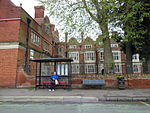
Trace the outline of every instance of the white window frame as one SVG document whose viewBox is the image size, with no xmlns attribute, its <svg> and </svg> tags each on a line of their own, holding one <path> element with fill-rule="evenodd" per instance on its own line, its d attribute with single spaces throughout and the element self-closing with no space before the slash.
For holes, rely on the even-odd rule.
<svg viewBox="0 0 150 113">
<path fill-rule="evenodd" d="M 139 62 L 140 61 L 139 58 L 139 54 L 136 54 L 132 55 L 132 61 L 135 62 Z"/>
<path fill-rule="evenodd" d="M 118 61 L 121 62 L 121 51 L 112 51 L 113 55 L 113 57 L 114 61 Z M 117 54 L 116 55 L 116 53 L 117 53 Z"/>
<path fill-rule="evenodd" d="M 69 45 L 69 49 L 76 49 L 78 47 L 75 45 Z"/>
<path fill-rule="evenodd" d="M 96 51 L 86 51 L 84 54 L 84 61 L 87 62 L 95 62 L 96 57 L 95 52 Z"/>
<path fill-rule="evenodd" d="M 86 46 L 85 44 L 85 49 L 89 49 L 93 47 L 92 46 L 91 44 L 87 44 Z"/>
<path fill-rule="evenodd" d="M 118 63 L 114 65 L 114 73 L 122 73 L 122 68 L 121 64 Z"/>
<path fill-rule="evenodd" d="M 79 64 L 72 64 L 71 67 L 72 65 L 71 70 L 71 72 L 74 73 L 79 73 L 80 71 L 80 69 Z"/>
<path fill-rule="evenodd" d="M 39 36 L 34 32 L 31 32 L 31 43 L 32 43 L 37 46 L 40 46 L 41 44 L 41 40 Z"/>
<path fill-rule="evenodd" d="M 96 73 L 96 68 L 95 64 L 85 64 L 85 73 Z M 93 71 L 92 72 L 92 70 L 93 70 Z"/>
<path fill-rule="evenodd" d="M 69 58 L 72 58 L 73 60 L 73 62 L 79 62 L 79 52 L 69 52 Z M 75 56 L 74 57 L 74 55 L 75 55 Z"/>
<path fill-rule="evenodd" d="M 133 63 L 132 69 L 133 67 L 133 73 L 140 73 L 141 71 L 141 63 Z"/>
<path fill-rule="evenodd" d="M 104 51 L 100 51 L 99 53 L 100 59 L 100 61 L 104 61 Z"/>
<path fill-rule="evenodd" d="M 118 44 L 111 44 L 111 48 L 118 48 Z"/>
</svg>

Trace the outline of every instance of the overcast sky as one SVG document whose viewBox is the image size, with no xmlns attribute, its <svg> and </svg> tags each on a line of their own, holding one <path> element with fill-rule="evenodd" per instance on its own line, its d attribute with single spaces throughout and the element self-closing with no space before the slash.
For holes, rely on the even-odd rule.
<svg viewBox="0 0 150 113">
<path fill-rule="evenodd" d="M 22 3 L 22 6 L 24 10 L 34 18 L 34 6 L 39 5 L 39 3 L 35 0 L 11 0 L 15 5 L 20 6 L 20 3 Z"/>
<path fill-rule="evenodd" d="M 11 0 L 15 5 L 20 6 L 20 3 L 22 3 L 22 7 L 30 16 L 34 18 L 34 12 L 35 14 L 34 7 L 35 6 L 40 5 L 38 1 L 37 3 L 37 0 Z M 51 18 L 50 17 L 50 22 L 56 25 L 56 29 L 58 29 L 61 36 L 62 37 L 63 36 L 64 38 L 64 33 L 63 35 L 62 30 L 61 32 L 59 28 L 62 26 L 56 24 L 55 20 Z M 46 12 L 45 10 L 45 14 L 46 16 Z M 80 35 L 80 34 L 81 33 L 77 34 Z"/>
</svg>

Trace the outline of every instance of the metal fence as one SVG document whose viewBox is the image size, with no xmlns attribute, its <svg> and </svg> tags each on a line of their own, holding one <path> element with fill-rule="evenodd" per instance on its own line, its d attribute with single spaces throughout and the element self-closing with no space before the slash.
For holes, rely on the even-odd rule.
<svg viewBox="0 0 150 113">
<path fill-rule="evenodd" d="M 122 75 L 127 74 L 142 74 L 140 75 L 146 74 L 150 74 L 150 64 L 137 62 L 130 63 L 133 65 L 129 65 L 129 63 L 118 62 L 113 64 L 112 73 L 105 73 L 106 66 L 108 66 L 108 65 L 101 63 L 97 64 L 99 63 L 83 63 L 85 64 L 73 63 L 71 65 L 71 74 L 74 75 L 106 75 L 106 74 L 108 75 L 117 74 L 115 75 L 120 74 Z M 41 75 L 44 76 L 49 76 L 53 71 L 54 73 L 54 65 L 53 63 L 49 64 L 47 63 L 43 63 L 41 67 Z M 29 64 L 27 73 L 31 75 L 35 75 L 39 76 L 39 65 L 35 65 L 35 64 L 34 65 L 30 65 Z M 59 71 L 56 73 L 60 74 L 58 73 L 64 73 L 65 75 L 65 72 L 61 72 L 61 69 L 56 70 Z M 67 66 L 63 66 L 60 68 L 64 68 Z"/>
<path fill-rule="evenodd" d="M 150 74 L 150 64 L 143 63 L 137 62 L 133 62 L 129 64 L 130 63 L 123 62 L 125 63 L 121 62 L 116 62 L 118 63 L 115 63 L 111 65 L 112 67 L 111 73 L 108 73 L 104 70 L 108 68 L 108 66 L 110 66 L 109 64 L 97 63 L 86 63 L 82 64 L 76 63 L 72 63 L 71 68 L 72 66 L 71 70 L 72 68 L 72 74 L 99 74 L 97 75 L 101 74 L 99 75 L 112 74 Z"/>
</svg>

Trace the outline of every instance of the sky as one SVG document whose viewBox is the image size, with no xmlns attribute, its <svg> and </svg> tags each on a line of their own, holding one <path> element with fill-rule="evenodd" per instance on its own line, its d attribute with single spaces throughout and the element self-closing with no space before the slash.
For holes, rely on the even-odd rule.
<svg viewBox="0 0 150 113">
<path fill-rule="evenodd" d="M 15 5 L 20 6 L 20 3 L 22 3 L 22 7 L 28 14 L 34 18 L 34 6 L 39 5 L 39 3 L 35 0 L 11 0 Z"/>
<path fill-rule="evenodd" d="M 41 4 L 36 0 L 11 0 L 16 6 L 20 6 L 20 2 L 22 4 L 22 8 L 33 18 L 35 17 L 35 13 L 34 6 L 37 6 Z M 55 21 L 51 18 L 50 17 L 50 22 L 56 25 L 56 28 L 57 29 L 59 30 L 59 25 L 58 27 L 55 23 Z M 46 16 L 46 11 L 44 12 L 45 14 Z M 62 35 L 64 35 L 63 33 Z M 60 32 L 61 31 L 59 31 L 59 32 Z M 61 33 L 60 34 L 61 36 Z M 62 40 L 62 39 L 61 38 L 61 40 Z"/>
<path fill-rule="evenodd" d="M 22 8 L 33 18 L 34 18 L 35 10 L 34 11 L 34 6 L 37 6 L 41 4 L 36 0 L 11 0 L 16 6 L 20 6 L 20 2 L 22 4 Z M 58 29 L 60 37 L 61 42 L 63 38 L 64 40 L 64 34 L 60 29 L 62 26 L 58 24 L 57 23 L 54 19 L 49 17 L 50 19 L 50 21 L 53 25 L 54 23 L 56 27 L 54 28 Z M 92 38 L 93 35 L 91 33 L 88 35 Z M 79 36 L 80 38 L 80 33 L 77 33 Z M 46 12 L 45 10 L 45 15 L 47 15 Z M 74 36 L 77 37 L 77 35 Z"/>
</svg>

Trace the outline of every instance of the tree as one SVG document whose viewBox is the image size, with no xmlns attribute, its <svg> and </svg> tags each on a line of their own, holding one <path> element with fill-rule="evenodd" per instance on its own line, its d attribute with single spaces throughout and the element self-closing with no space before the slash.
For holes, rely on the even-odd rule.
<svg viewBox="0 0 150 113">
<path fill-rule="evenodd" d="M 127 68 L 127 73 L 132 73 L 132 55 L 136 53 L 139 53 L 141 58 L 144 58 L 150 65 L 150 45 L 149 47 L 150 39 L 150 23 L 149 25 L 150 17 L 150 2 L 147 0 L 120 0 L 120 4 L 122 4 L 122 6 L 118 9 L 117 10 L 118 14 L 119 14 L 116 19 L 119 20 L 119 25 L 121 26 L 125 33 L 124 34 L 124 42 L 125 47 L 124 51 L 126 51 L 127 66 L 128 65 L 129 65 Z M 150 73 L 150 69 L 148 69 L 149 71 Z"/>
<path fill-rule="evenodd" d="M 101 31 L 103 43 L 104 43 L 104 67 L 105 73 L 111 73 L 113 69 L 113 58 L 112 51 L 110 45 L 109 34 L 109 30 L 110 28 L 109 23 L 111 23 L 111 19 L 114 15 L 116 7 L 119 7 L 119 2 L 116 0 L 37 0 L 39 1 L 46 6 L 49 13 L 53 18 L 58 20 L 60 25 L 64 25 L 66 26 L 62 29 L 69 32 L 74 32 L 75 29 L 81 32 L 85 31 L 83 32 L 85 33 L 91 31 L 93 31 L 92 29 L 94 29 L 93 35 L 95 33 L 96 33 L 100 34 L 100 30 Z M 98 32 L 95 31 L 97 30 Z"/>
</svg>

